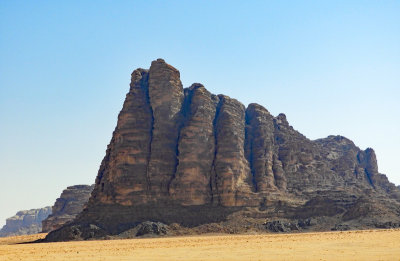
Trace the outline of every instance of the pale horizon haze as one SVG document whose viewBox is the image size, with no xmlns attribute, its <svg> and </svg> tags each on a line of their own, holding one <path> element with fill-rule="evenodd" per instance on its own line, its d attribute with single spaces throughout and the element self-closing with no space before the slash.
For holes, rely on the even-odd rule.
<svg viewBox="0 0 400 261">
<path fill-rule="evenodd" d="M 5 224 L 5 220 L 21 210 L 51 206 L 67 186 L 94 183 L 101 162 L 117 121 L 117 117 L 129 88 L 130 74 L 136 67 L 149 68 L 152 61 L 160 57 L 179 70 L 184 88 L 200 81 L 211 93 L 228 95 L 247 105 L 254 102 L 262 105 L 274 115 L 285 113 L 290 125 L 310 139 L 317 139 L 332 135 L 341 135 L 351 139 L 360 149 L 373 148 L 377 155 L 379 172 L 386 174 L 391 182 L 400 185 L 400 167 L 397 161 L 400 145 L 400 1 L 0 1 L 0 227 Z"/>
</svg>

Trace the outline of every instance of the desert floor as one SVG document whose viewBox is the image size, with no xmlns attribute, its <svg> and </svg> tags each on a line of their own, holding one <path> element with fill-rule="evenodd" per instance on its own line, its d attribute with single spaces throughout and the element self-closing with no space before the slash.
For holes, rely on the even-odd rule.
<svg viewBox="0 0 400 261">
<path fill-rule="evenodd" d="M 240 235 L 214 235 L 183 237 L 133 239 L 120 240 L 67 242 L 59 243 L 41 243 L 17 244 L 43 238 L 46 234 L 37 234 L 37 235 L 0 238 L 0 260 L 49 260 L 53 261 L 64 260 L 149 260 L 400 260 L 400 230 L 367 230 L 363 231 L 333 232 L 286 234 Z"/>
</svg>

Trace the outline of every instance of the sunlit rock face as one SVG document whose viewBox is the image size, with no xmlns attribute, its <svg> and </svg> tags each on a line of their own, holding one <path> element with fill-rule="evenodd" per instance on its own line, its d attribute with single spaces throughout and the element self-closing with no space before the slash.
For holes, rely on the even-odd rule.
<svg viewBox="0 0 400 261">
<path fill-rule="evenodd" d="M 273 116 L 263 106 L 256 104 L 245 106 L 237 100 L 224 95 L 213 95 L 201 84 L 196 83 L 186 89 L 182 87 L 179 71 L 161 59 L 152 62 L 150 69 L 137 69 L 132 73 L 130 88 L 118 118 L 118 122 L 96 178 L 95 186 L 87 207 L 75 220 L 73 226 L 93 224 L 107 234 L 117 234 L 144 221 L 159 221 L 167 224 L 176 223 L 185 226 L 195 226 L 207 223 L 222 222 L 232 215 L 245 209 L 251 212 L 245 215 L 257 218 L 288 218 L 336 217 L 340 224 L 344 215 L 352 222 L 371 227 L 379 221 L 398 221 L 400 190 L 387 180 L 386 176 L 378 172 L 376 156 L 372 149 L 362 150 L 355 146 L 353 142 L 341 136 L 332 136 L 314 141 L 310 140 L 290 126 L 284 114 Z M 70 226 L 50 235 L 49 240 L 67 240 Z"/>
<path fill-rule="evenodd" d="M 6 223 L 0 231 L 0 237 L 13 236 L 22 235 L 26 235 L 40 233 L 42 230 L 42 221 L 50 215 L 52 210 L 51 207 L 46 207 L 44 208 L 27 210 L 23 210 L 18 212 L 13 216 L 7 219 L 6 218 Z"/>
</svg>

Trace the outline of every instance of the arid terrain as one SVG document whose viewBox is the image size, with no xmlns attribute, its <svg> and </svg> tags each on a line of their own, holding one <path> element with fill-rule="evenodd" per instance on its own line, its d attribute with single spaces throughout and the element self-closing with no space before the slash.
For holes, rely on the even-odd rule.
<svg viewBox="0 0 400 261">
<path fill-rule="evenodd" d="M 94 241 L 79 241 L 56 243 L 37 243 L 19 244 L 42 238 L 47 234 L 41 234 L 3 238 L 0 239 L 0 260 L 39 260 L 44 261 L 49 260 L 53 261 L 62 260 L 147 260 L 400 260 L 400 229 L 391 230 L 375 230 L 287 234 L 239 235 L 210 235 L 187 237 L 173 237 Z"/>
</svg>

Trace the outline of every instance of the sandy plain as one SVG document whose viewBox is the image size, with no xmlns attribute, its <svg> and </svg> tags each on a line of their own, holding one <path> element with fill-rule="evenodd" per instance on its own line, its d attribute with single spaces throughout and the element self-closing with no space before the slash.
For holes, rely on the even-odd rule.
<svg viewBox="0 0 400 261">
<path fill-rule="evenodd" d="M 94 241 L 80 241 L 56 243 L 37 243 L 19 244 L 43 238 L 46 234 L 0 238 L 0 260 L 34 260 L 52 261 L 67 260 L 71 261 L 102 260 L 236 260 L 400 260 L 400 230 L 375 230 L 286 234 L 242 235 L 212 235 L 181 237 L 150 238 Z"/>
</svg>

